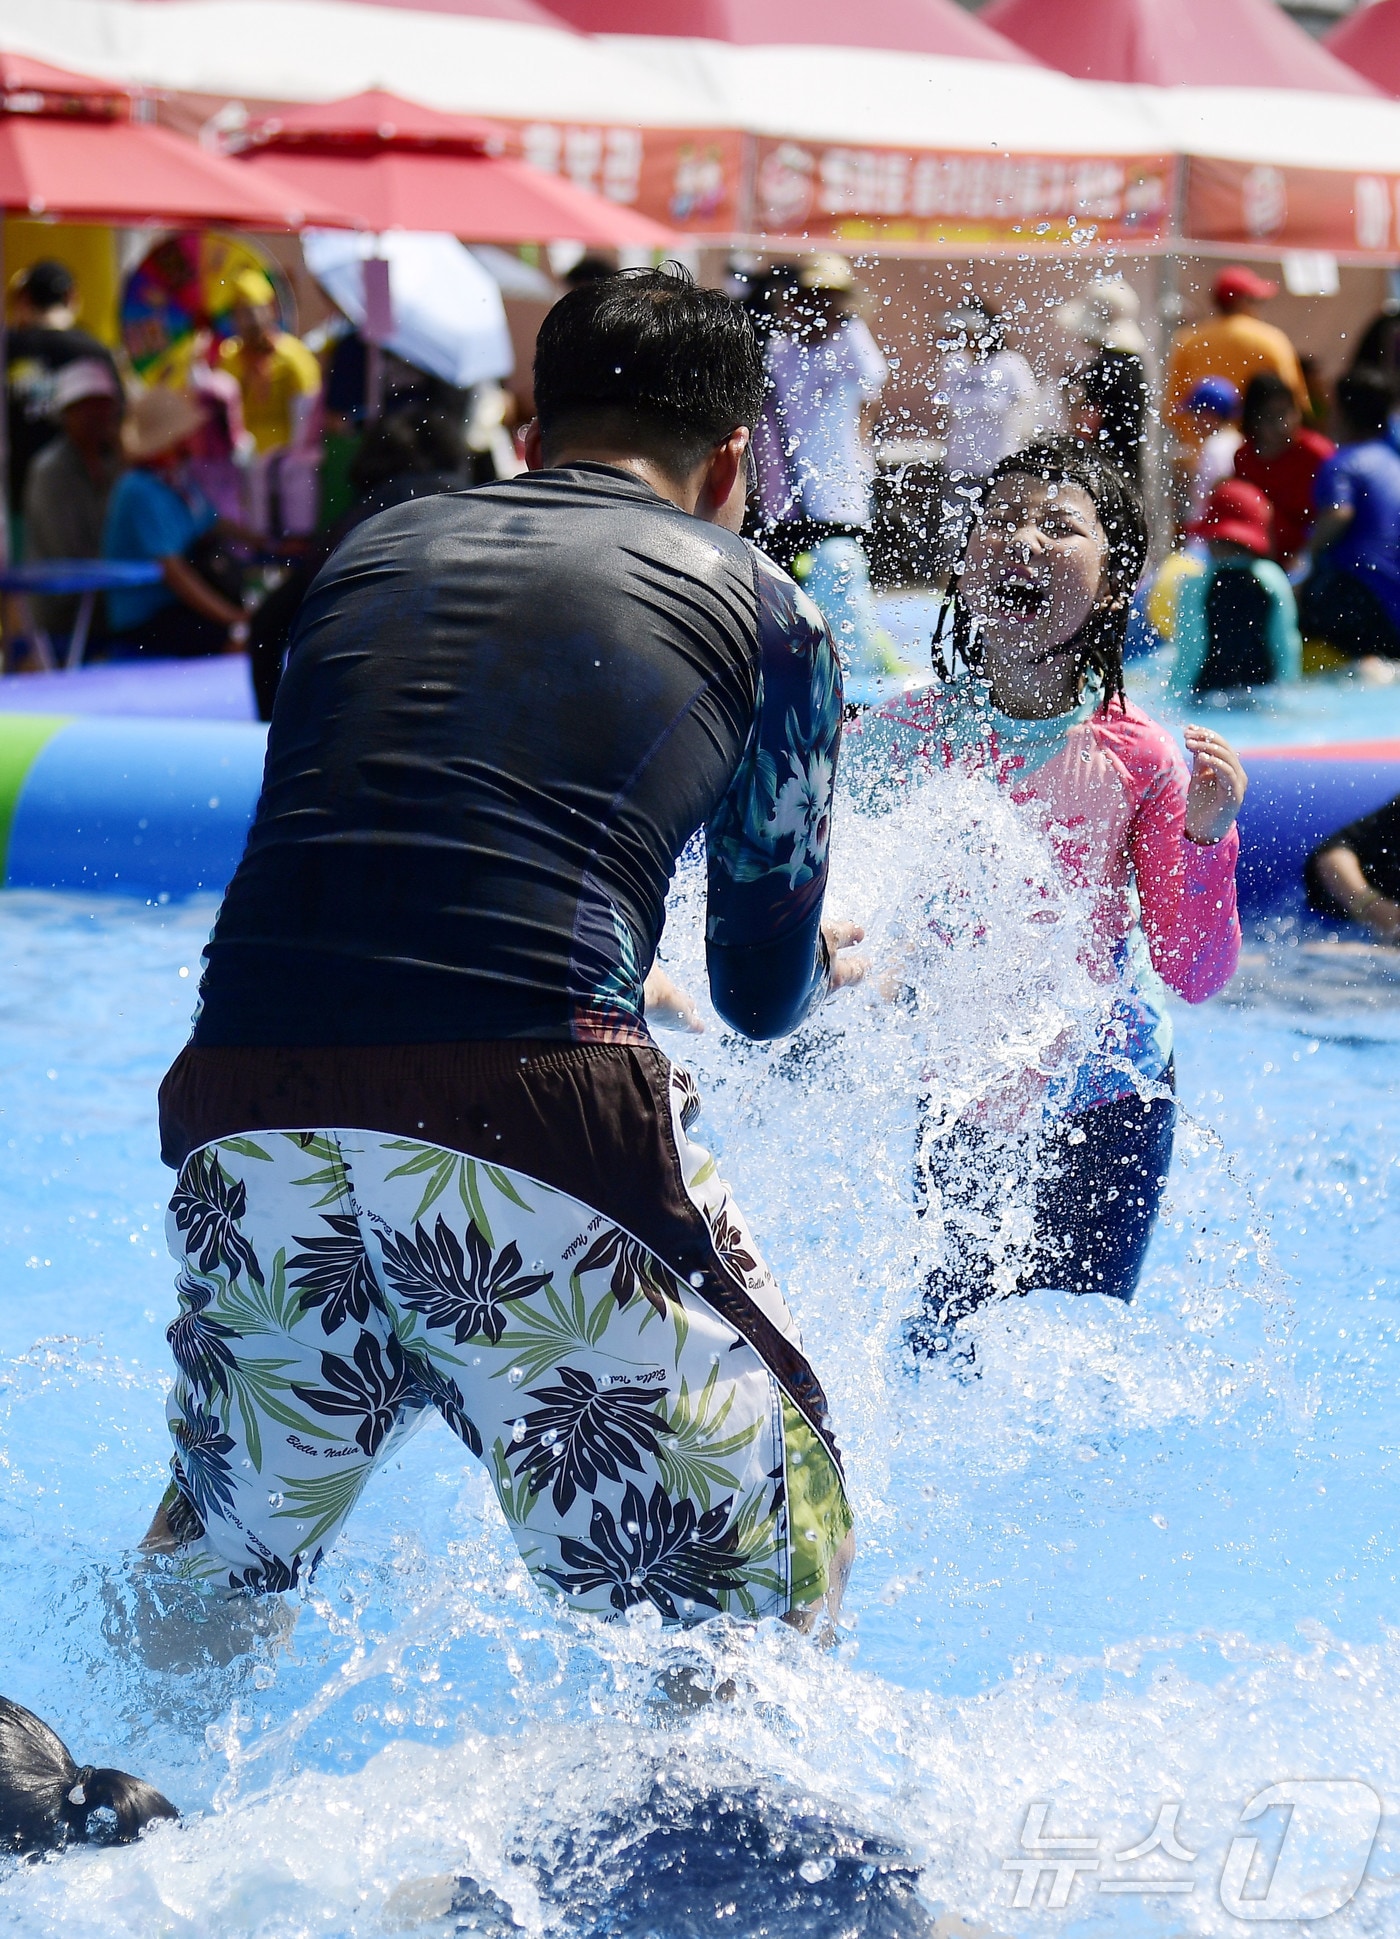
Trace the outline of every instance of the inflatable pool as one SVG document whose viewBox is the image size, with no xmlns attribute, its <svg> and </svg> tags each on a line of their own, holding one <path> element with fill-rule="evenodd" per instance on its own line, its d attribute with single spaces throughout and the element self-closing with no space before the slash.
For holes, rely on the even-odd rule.
<svg viewBox="0 0 1400 1939">
<path fill-rule="evenodd" d="M 150 900 L 176 899 L 202 891 L 222 892 L 241 855 L 261 784 L 266 730 L 252 723 L 91 717 L 15 713 L 0 715 L 0 854 L 4 887 L 120 892 Z"/>
<path fill-rule="evenodd" d="M 1301 915 L 1306 911 L 1301 870 L 1308 854 L 1326 837 L 1400 793 L 1400 739 L 1335 743 L 1313 747 L 1248 750 L 1245 756 L 1250 786 L 1240 820 L 1241 844 L 1238 889 L 1241 912 L 1246 919 Z"/>
<path fill-rule="evenodd" d="M 0 713 L 0 851 L 4 886 L 118 892 L 156 901 L 223 889 L 239 860 L 261 785 L 266 730 L 252 722 Z M 1246 920 L 1303 915 L 1301 869 L 1308 853 L 1326 836 L 1400 792 L 1400 738 L 1246 750 L 1251 786 L 1241 821 L 1240 906 Z"/>
</svg>

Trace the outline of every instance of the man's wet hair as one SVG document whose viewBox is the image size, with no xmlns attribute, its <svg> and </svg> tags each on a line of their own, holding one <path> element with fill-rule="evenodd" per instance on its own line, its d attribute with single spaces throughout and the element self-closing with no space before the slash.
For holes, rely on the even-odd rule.
<svg viewBox="0 0 1400 1939">
<path fill-rule="evenodd" d="M 1337 407 L 1344 427 L 1360 439 L 1382 438 L 1387 434 L 1390 416 L 1396 401 L 1392 386 L 1380 371 L 1362 368 L 1344 376 L 1337 384 Z"/>
<path fill-rule="evenodd" d="M 674 477 L 685 477 L 737 428 L 755 425 L 765 392 L 762 354 L 744 307 L 720 290 L 700 287 L 686 269 L 671 262 L 661 268 L 628 270 L 592 280 L 568 292 L 545 317 L 537 341 L 534 368 L 535 400 L 546 459 L 570 443 L 593 443 L 646 456 Z"/>
<path fill-rule="evenodd" d="M 1000 461 L 983 485 L 978 517 L 997 484 L 1005 478 L 1023 476 L 1053 484 L 1079 486 L 1091 500 L 1108 544 L 1104 590 L 1112 597 L 1107 605 L 1097 604 L 1074 640 L 1076 670 L 1080 685 L 1092 673 L 1101 685 L 1101 711 L 1106 713 L 1114 699 L 1126 710 L 1122 654 L 1130 617 L 1129 606 L 1144 573 L 1148 551 L 1146 522 L 1140 494 L 1117 466 L 1072 436 L 1039 440 Z M 959 660 L 972 672 L 980 673 L 983 661 L 974 623 L 958 593 L 956 581 L 933 641 L 935 666 L 944 680 L 952 677 Z"/>
<path fill-rule="evenodd" d="M 56 1733 L 36 1715 L 13 1701 L 0 1696 L 0 1852 L 25 1853 L 59 1849 L 79 1841 L 122 1842 L 135 1838 L 151 1820 L 177 1818 L 176 1808 L 149 1784 L 117 1769 L 78 1766 Z"/>
</svg>

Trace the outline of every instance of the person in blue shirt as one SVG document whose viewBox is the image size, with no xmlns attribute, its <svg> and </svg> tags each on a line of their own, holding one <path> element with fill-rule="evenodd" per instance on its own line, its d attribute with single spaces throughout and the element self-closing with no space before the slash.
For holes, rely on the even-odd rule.
<svg viewBox="0 0 1400 1939">
<path fill-rule="evenodd" d="M 108 593 L 109 651 L 113 656 L 189 657 L 246 649 L 248 621 L 237 595 L 239 577 L 205 547 L 219 521 L 213 507 L 184 474 L 189 445 L 204 423 L 199 405 L 184 393 L 159 387 L 148 390 L 133 403 L 123 426 L 122 443 L 130 468 L 118 482 L 109 501 L 103 537 L 103 556 L 114 561 L 159 561 L 164 575 L 161 583 Z"/>
<path fill-rule="evenodd" d="M 1377 371 L 1358 370 L 1341 379 L 1336 393 L 1343 447 L 1319 469 L 1315 486 L 1316 519 L 1309 546 L 1314 569 L 1299 591 L 1299 614 L 1304 637 L 1323 641 L 1356 663 L 1400 661 L 1400 456 L 1388 436 L 1392 396 L 1388 383 Z"/>
</svg>

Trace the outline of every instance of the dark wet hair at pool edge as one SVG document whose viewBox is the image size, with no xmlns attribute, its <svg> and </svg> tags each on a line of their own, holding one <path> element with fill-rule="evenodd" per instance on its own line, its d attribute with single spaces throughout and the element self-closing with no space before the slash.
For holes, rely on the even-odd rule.
<svg viewBox="0 0 1400 1939">
<path fill-rule="evenodd" d="M 77 1765 L 58 1735 L 36 1715 L 13 1701 L 0 1696 L 0 1852 L 25 1853 L 56 1849 L 85 1840 L 120 1842 L 132 1841 L 152 1820 L 178 1818 L 177 1809 L 148 1783 L 117 1769 Z M 116 1831 L 110 1830 L 100 1814 L 111 1813 Z"/>
<path fill-rule="evenodd" d="M 1101 711 L 1107 713 L 1114 699 L 1126 710 L 1122 653 L 1128 628 L 1130 602 L 1142 578 L 1149 548 L 1142 498 L 1126 476 L 1105 457 L 1071 436 L 1040 439 L 1001 460 L 984 482 L 979 510 L 997 484 L 1008 476 L 1028 476 L 1046 482 L 1079 486 L 1091 500 L 1109 547 L 1104 573 L 1114 604 L 1094 609 L 1075 639 L 1077 672 L 1081 683 L 1090 672 L 1097 675 L 1102 687 Z M 962 568 L 961 558 L 956 566 L 953 588 L 932 640 L 935 667 L 942 679 L 952 678 L 959 659 L 970 672 L 980 672 L 983 658 L 970 614 L 958 596 L 957 577 Z"/>
</svg>

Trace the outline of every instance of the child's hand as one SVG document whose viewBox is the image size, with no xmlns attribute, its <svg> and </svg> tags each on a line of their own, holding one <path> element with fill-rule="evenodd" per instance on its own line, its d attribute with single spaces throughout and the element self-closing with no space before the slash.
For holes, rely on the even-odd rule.
<svg viewBox="0 0 1400 1939">
<path fill-rule="evenodd" d="M 868 968 L 868 958 L 854 957 L 842 953 L 864 940 L 865 931 L 860 926 L 846 919 L 826 918 L 821 926 L 829 957 L 829 988 L 833 991 L 862 982 Z"/>
<path fill-rule="evenodd" d="M 643 985 L 644 1013 L 649 1024 L 660 1024 L 670 1028 L 686 1030 L 693 1034 L 703 1034 L 705 1025 L 691 996 L 654 962 Z"/>
<path fill-rule="evenodd" d="M 1190 840 L 1203 845 L 1214 845 L 1227 834 L 1237 818 L 1247 787 L 1247 777 L 1237 753 L 1218 733 L 1198 725 L 1188 725 L 1184 731 L 1185 745 L 1194 762 L 1186 801 L 1185 832 Z"/>
</svg>

